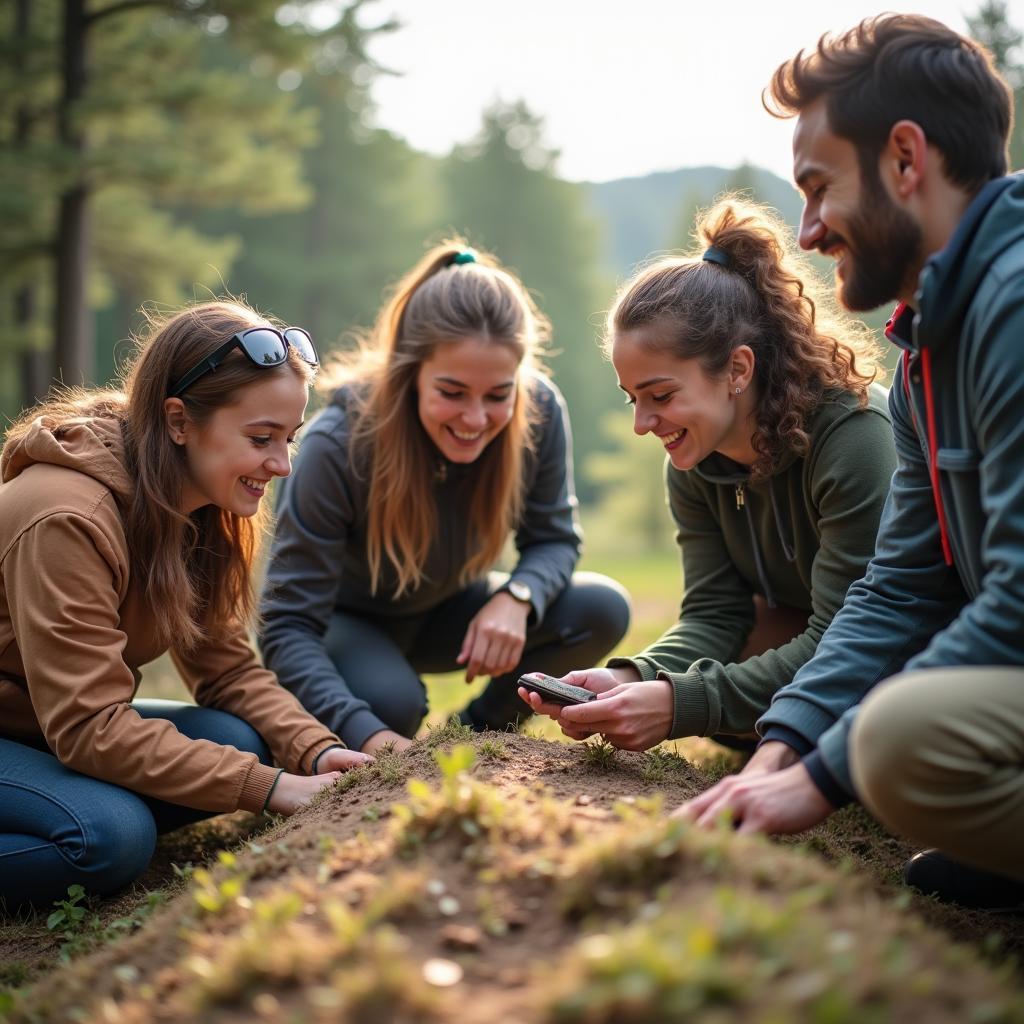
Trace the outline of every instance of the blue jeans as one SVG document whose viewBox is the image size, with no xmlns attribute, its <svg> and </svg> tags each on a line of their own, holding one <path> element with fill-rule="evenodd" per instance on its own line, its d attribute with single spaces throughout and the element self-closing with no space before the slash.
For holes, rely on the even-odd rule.
<svg viewBox="0 0 1024 1024">
<path fill-rule="evenodd" d="M 142 796 L 125 788 L 78 773 L 63 766 L 47 748 L 0 737 L 0 908 L 9 912 L 32 905 L 41 910 L 66 894 L 68 886 L 80 883 L 90 894 L 109 895 L 127 886 L 144 871 L 153 855 L 157 835 L 212 816 L 211 812 L 189 808 Z M 225 712 L 172 701 L 140 700 L 131 705 L 144 718 L 162 718 L 171 721 L 182 734 L 193 739 L 205 739 L 255 754 L 266 764 L 272 763 L 269 749 L 256 731 L 243 720 Z"/>
</svg>

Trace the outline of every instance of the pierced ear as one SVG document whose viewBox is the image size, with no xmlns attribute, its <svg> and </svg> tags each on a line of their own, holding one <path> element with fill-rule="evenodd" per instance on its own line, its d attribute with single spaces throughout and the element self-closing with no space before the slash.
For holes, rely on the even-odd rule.
<svg viewBox="0 0 1024 1024">
<path fill-rule="evenodd" d="M 928 150 L 927 138 L 920 125 L 910 120 L 902 120 L 895 123 L 891 128 L 880 158 L 880 171 L 898 197 L 906 200 L 918 189 L 924 179 Z"/>
<path fill-rule="evenodd" d="M 164 403 L 165 421 L 168 434 L 174 444 L 183 445 L 186 440 L 189 423 L 189 419 L 181 398 L 167 398 Z"/>
<path fill-rule="evenodd" d="M 732 352 L 729 373 L 729 379 L 730 389 L 734 395 L 742 393 L 748 388 L 753 378 L 756 358 L 752 349 L 747 345 L 740 345 Z"/>
</svg>

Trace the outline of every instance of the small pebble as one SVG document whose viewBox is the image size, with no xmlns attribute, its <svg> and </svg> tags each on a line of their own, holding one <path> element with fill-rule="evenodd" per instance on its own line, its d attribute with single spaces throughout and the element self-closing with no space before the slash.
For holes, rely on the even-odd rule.
<svg viewBox="0 0 1024 1024">
<path fill-rule="evenodd" d="M 468 925 L 449 924 L 443 928 L 440 934 L 443 945 L 451 949 L 461 951 L 476 951 L 480 949 L 483 939 L 480 929 L 474 926 Z"/>
<path fill-rule="evenodd" d="M 438 903 L 438 907 L 441 913 L 445 916 L 454 916 L 460 911 L 461 907 L 459 901 L 453 896 L 448 895 L 441 897 Z"/>
<path fill-rule="evenodd" d="M 463 969 L 459 964 L 451 960 L 440 958 L 432 958 L 425 962 L 422 969 L 423 977 L 427 983 L 436 987 L 450 987 L 460 982 L 463 977 Z"/>
</svg>

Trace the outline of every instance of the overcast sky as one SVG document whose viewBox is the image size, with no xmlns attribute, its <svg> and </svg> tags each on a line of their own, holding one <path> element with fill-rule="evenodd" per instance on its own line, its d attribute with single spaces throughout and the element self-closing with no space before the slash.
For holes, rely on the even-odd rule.
<svg viewBox="0 0 1024 1024">
<path fill-rule="evenodd" d="M 759 94 L 777 65 L 801 48 L 813 45 L 822 32 L 842 30 L 883 9 L 922 12 L 965 31 L 964 13 L 974 13 L 981 1 L 926 0 L 916 5 L 871 6 L 862 0 L 616 0 L 376 0 L 366 8 L 368 21 L 394 13 L 405 27 L 375 43 L 371 52 L 381 63 L 403 74 L 380 80 L 374 88 L 379 124 L 405 137 L 414 147 L 441 155 L 476 133 L 482 108 L 495 99 L 523 99 L 545 122 L 548 143 L 560 151 L 559 172 L 569 179 L 598 181 L 699 164 L 734 166 L 747 159 L 789 178 L 792 123 L 773 120 L 761 107 Z M 1011 21 L 1024 27 L 1024 0 L 1009 0 Z"/>
</svg>

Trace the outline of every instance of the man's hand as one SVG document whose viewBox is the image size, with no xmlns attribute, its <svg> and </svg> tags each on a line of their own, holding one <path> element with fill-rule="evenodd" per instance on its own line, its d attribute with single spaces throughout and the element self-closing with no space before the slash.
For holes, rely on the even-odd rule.
<svg viewBox="0 0 1024 1024">
<path fill-rule="evenodd" d="M 470 622 L 459 654 L 456 659 L 457 663 L 466 666 L 465 680 L 468 684 L 479 675 L 495 676 L 510 671 L 519 664 L 526 639 L 526 627 L 531 605 L 518 601 L 504 590 L 490 598 Z"/>
<path fill-rule="evenodd" d="M 714 827 L 725 815 L 741 833 L 789 834 L 801 832 L 818 824 L 835 810 L 815 784 L 803 764 L 797 763 L 778 771 L 763 769 L 727 777 L 703 794 L 682 804 L 672 815 L 693 821 L 701 827 Z"/>
<path fill-rule="evenodd" d="M 409 748 L 412 744 L 411 740 L 393 731 L 385 729 L 372 734 L 364 743 L 361 749 L 363 754 L 373 754 L 386 745 L 391 744 L 394 750 L 400 752 Z M 322 764 L 326 755 L 321 757 Z"/>
<path fill-rule="evenodd" d="M 748 775 L 759 772 L 772 772 L 779 771 L 796 763 L 800 760 L 799 753 L 787 744 L 779 741 L 766 741 L 758 746 L 740 774 Z"/>
</svg>

